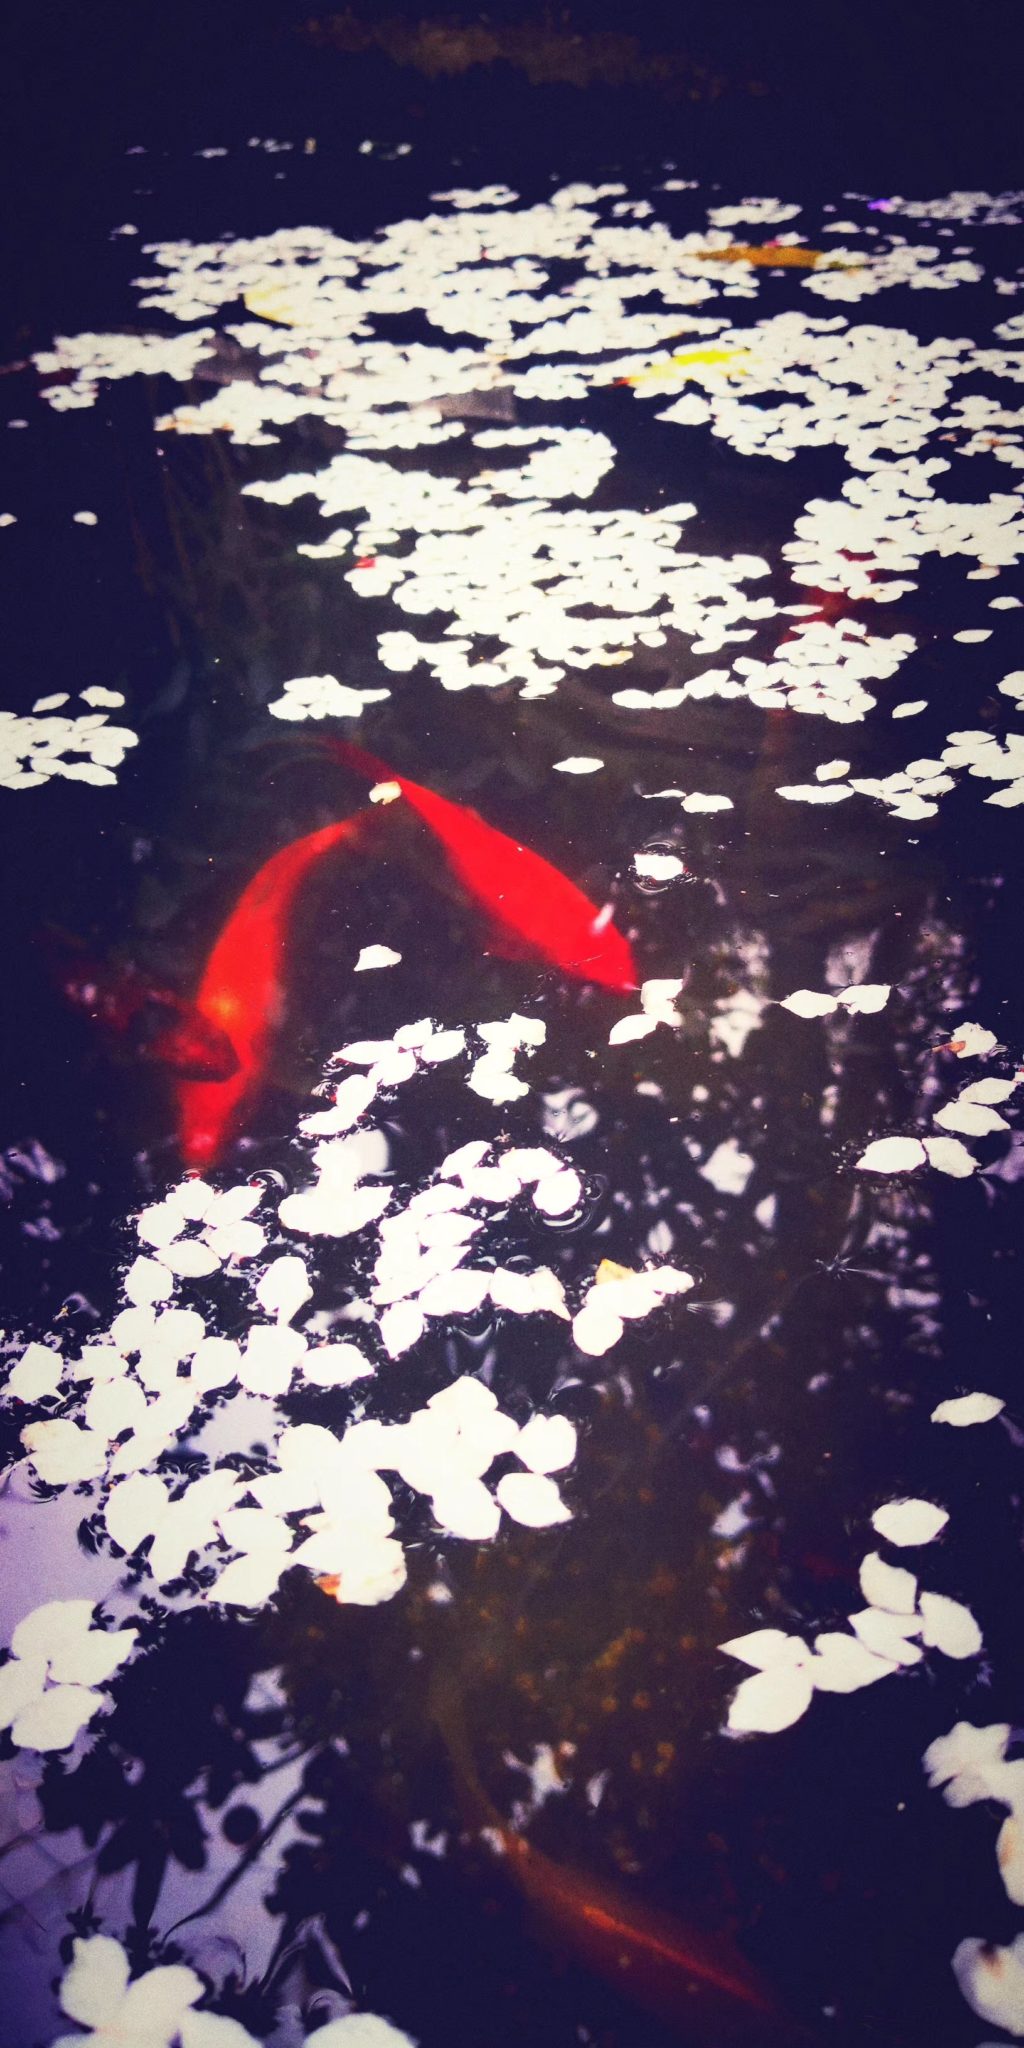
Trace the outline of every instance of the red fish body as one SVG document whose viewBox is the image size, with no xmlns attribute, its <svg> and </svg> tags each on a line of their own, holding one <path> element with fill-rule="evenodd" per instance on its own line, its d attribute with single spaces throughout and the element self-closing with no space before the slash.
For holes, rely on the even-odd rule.
<svg viewBox="0 0 1024 2048">
<path fill-rule="evenodd" d="M 472 809 L 449 800 L 392 771 L 373 756 L 348 741 L 333 740 L 326 743 L 338 759 L 373 781 L 392 781 L 443 846 L 452 871 L 467 892 L 487 914 L 502 943 L 542 959 L 562 971 L 619 992 L 636 989 L 639 979 L 629 944 L 597 907 L 552 864 L 490 825 Z"/>
<path fill-rule="evenodd" d="M 365 833 L 366 813 L 314 831 L 283 847 L 262 866 L 243 891 L 209 956 L 195 1001 L 195 1012 L 207 1025 L 225 1034 L 237 1053 L 237 1068 L 224 1080 L 184 1081 L 178 1089 L 180 1149 L 186 1164 L 203 1168 L 214 1163 L 236 1128 L 242 1104 L 262 1082 L 268 1055 L 285 1006 L 283 973 L 290 917 L 297 893 L 312 867 L 327 853 L 342 844 L 357 845 Z"/>
</svg>

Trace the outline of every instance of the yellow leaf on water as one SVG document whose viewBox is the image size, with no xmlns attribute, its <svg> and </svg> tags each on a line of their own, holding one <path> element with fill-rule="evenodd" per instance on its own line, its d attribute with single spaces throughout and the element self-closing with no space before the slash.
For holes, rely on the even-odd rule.
<svg viewBox="0 0 1024 2048">
<path fill-rule="evenodd" d="M 243 303 L 249 312 L 269 322 L 291 326 L 299 325 L 299 316 L 283 288 L 279 286 L 253 287 L 243 293 Z"/>
<path fill-rule="evenodd" d="M 594 1285 L 597 1286 L 634 1277 L 632 1270 L 612 1260 L 605 1258 L 600 1262 L 595 1275 Z"/>
</svg>

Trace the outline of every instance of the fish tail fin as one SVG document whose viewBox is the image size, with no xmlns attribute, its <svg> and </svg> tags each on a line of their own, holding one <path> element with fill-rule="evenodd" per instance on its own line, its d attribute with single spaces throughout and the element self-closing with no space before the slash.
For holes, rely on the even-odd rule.
<svg viewBox="0 0 1024 2048">
<path fill-rule="evenodd" d="M 379 758 L 353 741 L 333 736 L 326 736 L 322 742 L 329 752 L 344 765 L 373 783 L 396 780 L 393 771 Z"/>
</svg>

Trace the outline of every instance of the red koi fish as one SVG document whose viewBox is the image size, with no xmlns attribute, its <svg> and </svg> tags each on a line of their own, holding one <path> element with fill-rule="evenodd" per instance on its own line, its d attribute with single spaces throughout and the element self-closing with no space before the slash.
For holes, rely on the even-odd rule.
<svg viewBox="0 0 1024 2048">
<path fill-rule="evenodd" d="M 235 1070 L 222 1080 L 185 1081 L 178 1089 L 180 1151 L 186 1164 L 202 1168 L 212 1165 L 237 1127 L 241 1106 L 262 1082 L 268 1055 L 284 1011 L 283 971 L 290 916 L 298 892 L 312 867 L 329 851 L 344 844 L 354 849 L 362 842 L 372 814 L 364 812 L 306 835 L 282 848 L 261 867 L 243 891 L 210 952 L 194 1004 L 195 1013 L 209 1027 L 227 1034 L 238 1058 Z"/>
<path fill-rule="evenodd" d="M 238 1055 L 224 1030 L 197 1012 L 196 1007 L 172 991 L 148 981 L 133 963 L 96 963 L 77 942 L 51 931 L 44 935 L 44 944 L 59 992 L 131 1058 L 160 1064 L 183 1079 L 219 1082 L 228 1079 L 239 1067 Z"/>
<path fill-rule="evenodd" d="M 474 1820 L 503 1858 L 506 1870 L 553 1938 L 580 1962 L 698 2048 L 746 2043 L 753 2048 L 777 2048 L 798 2038 L 800 2031 L 781 2010 L 771 1991 L 728 1938 L 691 1929 L 606 1882 L 561 1867 L 503 1821 L 482 1787 L 470 1755 L 459 1708 L 448 1699 L 436 1719 L 459 1774 L 459 1788 Z"/>
<path fill-rule="evenodd" d="M 562 971 L 619 992 L 635 989 L 640 981 L 629 944 L 605 915 L 564 875 L 549 862 L 485 822 L 475 810 L 452 801 L 392 771 L 376 757 L 351 742 L 331 738 L 325 743 L 338 760 L 371 781 L 396 783 L 406 801 L 435 834 L 458 881 L 487 914 L 497 936 L 496 949 L 538 957 Z"/>
</svg>

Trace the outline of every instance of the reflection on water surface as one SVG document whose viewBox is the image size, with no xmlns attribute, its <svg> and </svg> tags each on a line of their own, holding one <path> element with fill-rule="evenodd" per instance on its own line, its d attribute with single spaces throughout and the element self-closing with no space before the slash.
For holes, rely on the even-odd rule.
<svg viewBox="0 0 1024 2048">
<path fill-rule="evenodd" d="M 1015 1414 L 1018 1005 L 1013 811 L 1024 798 L 1016 561 L 1022 534 L 1015 195 L 747 197 L 657 171 L 513 190 L 364 183 L 360 223 L 342 205 L 338 155 L 298 156 L 281 142 L 202 160 L 218 187 L 216 238 L 191 165 L 153 164 L 104 255 L 109 328 L 46 338 L 10 382 L 9 605 L 26 659 L 5 712 L 4 798 L 21 881 L 8 910 L 19 997 L 1 1142 L 7 1311 L 2 1919 L 12 2045 L 136 2037 L 169 2048 L 463 2042 L 916 2041 L 1024 2031 L 1017 1936 L 1019 1419 Z"/>
</svg>

